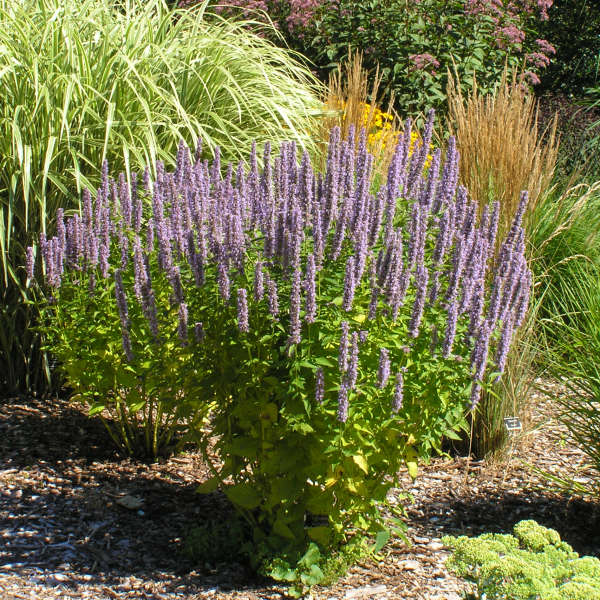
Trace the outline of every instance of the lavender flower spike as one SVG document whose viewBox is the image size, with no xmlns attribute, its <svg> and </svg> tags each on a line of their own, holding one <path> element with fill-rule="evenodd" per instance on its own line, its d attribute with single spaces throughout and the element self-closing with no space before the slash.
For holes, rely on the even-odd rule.
<svg viewBox="0 0 600 600">
<path fill-rule="evenodd" d="M 27 277 L 30 281 L 34 276 L 34 268 L 35 264 L 34 257 L 34 250 L 32 246 L 28 246 L 26 253 L 26 269 Z"/>
<path fill-rule="evenodd" d="M 244 288 L 239 288 L 237 294 L 237 312 L 238 328 L 240 332 L 245 333 L 249 332 L 248 310 L 247 295 L 247 290 Z"/>
<path fill-rule="evenodd" d="M 512 337 L 514 326 L 512 315 L 510 315 L 503 325 L 496 352 L 495 360 L 499 374 L 495 379 L 495 382 L 499 381 L 501 375 L 504 371 Z"/>
<path fill-rule="evenodd" d="M 276 319 L 279 313 L 278 292 L 276 282 L 270 279 L 267 282 L 267 299 L 269 311 L 272 316 Z"/>
<path fill-rule="evenodd" d="M 348 416 L 348 391 L 349 393 L 348 385 L 346 381 L 346 377 L 344 376 L 340 385 L 338 396 L 338 402 L 337 419 L 342 423 L 346 423 Z"/>
<path fill-rule="evenodd" d="M 348 355 L 348 345 L 349 325 L 347 321 L 343 321 L 341 324 L 341 328 L 342 332 L 340 338 L 338 361 L 338 365 L 340 372 L 344 373 L 347 369 Z"/>
<path fill-rule="evenodd" d="M 442 348 L 442 354 L 444 358 L 448 358 L 451 352 L 456 332 L 458 313 L 458 306 L 456 298 L 450 305 L 448 311 L 448 316 L 445 335 Z"/>
<path fill-rule="evenodd" d="M 392 410 L 394 413 L 398 413 L 402 406 L 403 401 L 404 381 L 402 372 L 398 372 L 396 376 L 396 382 L 393 401 Z"/>
<path fill-rule="evenodd" d="M 349 389 L 354 389 L 357 381 L 358 375 L 358 356 L 359 352 L 358 347 L 358 333 L 353 331 L 351 339 L 351 346 L 350 357 L 348 363 L 347 376 Z"/>
<path fill-rule="evenodd" d="M 354 258 L 351 256 L 347 259 L 344 286 L 344 292 L 342 305 L 342 309 L 347 312 L 351 310 L 354 298 L 355 288 L 355 279 L 354 275 L 355 269 L 355 263 Z"/>
<path fill-rule="evenodd" d="M 409 336 L 416 338 L 418 335 L 421 322 L 423 315 L 428 283 L 428 270 L 423 264 L 418 264 L 416 272 L 417 291 L 409 326 Z"/>
<path fill-rule="evenodd" d="M 323 370 L 320 366 L 315 373 L 315 399 L 317 403 L 322 404 L 324 396 L 324 374 Z"/>
<path fill-rule="evenodd" d="M 389 351 L 385 348 L 381 348 L 380 353 L 378 375 L 377 373 L 378 385 L 378 389 L 383 389 L 386 385 L 390 375 L 390 364 Z"/>
<path fill-rule="evenodd" d="M 294 269 L 290 301 L 290 335 L 288 343 L 293 344 L 298 344 L 301 340 L 301 324 L 300 320 L 301 298 L 301 274 L 300 269 L 298 266 Z"/>
<path fill-rule="evenodd" d="M 306 321 L 309 323 L 314 323 L 317 314 L 316 297 L 316 264 L 314 254 L 310 254 L 307 259 L 305 287 L 306 295 Z"/>
</svg>

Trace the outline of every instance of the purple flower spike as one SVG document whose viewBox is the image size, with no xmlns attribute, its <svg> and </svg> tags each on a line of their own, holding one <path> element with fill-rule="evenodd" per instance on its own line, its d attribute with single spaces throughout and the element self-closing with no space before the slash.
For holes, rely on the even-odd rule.
<svg viewBox="0 0 600 600">
<path fill-rule="evenodd" d="M 358 347 L 358 333 L 353 331 L 351 338 L 351 344 L 350 355 L 348 363 L 347 375 L 348 379 L 348 385 L 350 390 L 354 389 L 357 381 L 358 375 L 359 350 Z"/>
<path fill-rule="evenodd" d="M 494 381 L 499 381 L 501 375 L 504 371 L 512 337 L 514 329 L 514 326 L 512 316 L 510 316 L 503 325 L 496 352 L 495 360 L 499 374 Z"/>
<path fill-rule="evenodd" d="M 398 413 L 402 407 L 403 401 L 404 384 L 404 380 L 402 372 L 398 372 L 396 376 L 396 383 L 394 392 L 394 396 L 392 408 L 393 413 Z"/>
<path fill-rule="evenodd" d="M 379 287 L 375 284 L 372 288 L 370 302 L 369 307 L 368 320 L 375 320 L 377 316 L 377 310 L 379 295 Z"/>
<path fill-rule="evenodd" d="M 218 265 L 218 285 L 221 297 L 225 302 L 229 302 L 230 292 L 230 281 L 228 271 L 226 264 L 221 260 Z"/>
<path fill-rule="evenodd" d="M 300 320 L 301 298 L 301 272 L 299 267 L 294 268 L 290 300 L 290 335 L 288 343 L 291 344 L 296 344 L 300 343 L 301 337 L 301 324 Z"/>
<path fill-rule="evenodd" d="M 342 309 L 347 312 L 351 310 L 353 304 L 355 289 L 355 261 L 353 255 L 347 258 L 346 266 L 346 270 L 344 284 L 344 292 L 343 296 Z"/>
<path fill-rule="evenodd" d="M 237 294 L 237 312 L 238 328 L 240 332 L 245 333 L 249 333 L 248 307 L 247 296 L 247 290 L 244 288 L 239 288 Z"/>
<path fill-rule="evenodd" d="M 415 338 L 419 335 L 419 330 L 424 310 L 428 284 L 428 269 L 422 264 L 417 265 L 416 277 L 417 291 L 412 313 L 409 325 L 408 332 L 410 336 Z"/>
<path fill-rule="evenodd" d="M 455 299 L 450 305 L 448 312 L 448 317 L 445 335 L 442 348 L 442 353 L 444 358 L 448 358 L 451 352 L 456 332 L 458 313 L 458 305 Z"/>
<path fill-rule="evenodd" d="M 389 351 L 385 348 L 381 348 L 380 352 L 378 374 L 377 373 L 378 388 L 383 389 L 386 385 L 390 375 L 390 364 Z"/>
<path fill-rule="evenodd" d="M 349 393 L 348 385 L 346 381 L 346 377 L 342 377 L 342 379 L 338 395 L 338 402 L 337 419 L 342 423 L 346 423 L 348 416 L 348 391 Z"/>
<path fill-rule="evenodd" d="M 178 315 L 179 317 L 178 334 L 183 346 L 187 345 L 188 335 L 188 309 L 186 303 L 181 303 L 179 307 Z"/>
<path fill-rule="evenodd" d="M 481 394 L 482 388 L 479 383 L 473 382 L 472 384 L 470 402 L 470 410 L 474 410 L 479 402 Z"/>
<path fill-rule="evenodd" d="M 134 239 L 133 247 L 134 251 L 134 258 L 133 262 L 134 266 L 134 291 L 137 299 L 141 302 L 143 295 L 143 286 L 146 282 L 147 276 L 141 244 L 140 238 L 136 235 Z"/>
<path fill-rule="evenodd" d="M 347 321 L 343 321 L 341 324 L 341 333 L 339 346 L 338 365 L 340 372 L 344 373 L 347 369 L 348 357 L 348 347 L 349 325 Z"/>
<path fill-rule="evenodd" d="M 471 362 L 473 369 L 473 381 L 476 382 L 482 381 L 486 369 L 492 328 L 486 320 L 480 329 L 471 358 Z"/>
<path fill-rule="evenodd" d="M 306 298 L 306 321 L 309 323 L 314 323 L 317 314 L 316 297 L 316 267 L 314 254 L 310 254 L 307 259 L 305 286 Z"/>
<path fill-rule="evenodd" d="M 276 320 L 279 314 L 278 292 L 276 282 L 270 279 L 267 282 L 267 299 L 269 311 Z"/>
<path fill-rule="evenodd" d="M 26 269 L 27 277 L 30 281 L 34 276 L 34 268 L 35 264 L 34 257 L 34 250 L 32 246 L 28 246 L 26 253 Z"/>
<path fill-rule="evenodd" d="M 315 373 L 315 399 L 317 403 L 322 404 L 324 396 L 324 371 L 320 366 Z"/>
<path fill-rule="evenodd" d="M 175 304 L 180 304 L 184 302 L 184 296 L 183 289 L 181 281 L 180 270 L 178 266 L 173 266 L 169 274 L 169 280 L 174 292 L 174 298 Z"/>
</svg>

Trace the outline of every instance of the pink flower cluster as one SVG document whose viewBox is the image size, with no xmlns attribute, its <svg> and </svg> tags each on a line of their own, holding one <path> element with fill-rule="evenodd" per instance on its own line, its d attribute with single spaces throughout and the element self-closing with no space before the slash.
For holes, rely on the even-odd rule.
<svg viewBox="0 0 600 600">
<path fill-rule="evenodd" d="M 241 10 L 242 15 L 247 18 L 261 18 L 260 12 L 266 13 L 278 29 L 287 28 L 290 32 L 307 27 L 313 19 L 318 8 L 323 4 L 323 0 L 291 0 L 287 2 L 280 0 L 219 0 L 213 4 L 212 9 L 218 14 L 228 15 L 233 10 Z M 179 6 L 183 7 L 197 4 L 199 0 L 180 0 Z"/>
<path fill-rule="evenodd" d="M 409 56 L 409 60 L 413 63 L 413 70 L 424 70 L 430 67 L 437 68 L 441 65 L 435 57 L 428 53 L 424 53 L 420 54 L 414 54 Z"/>
<path fill-rule="evenodd" d="M 293 0 L 289 2 L 280 2 L 280 4 L 289 4 L 290 13 L 286 20 L 289 30 L 292 31 L 298 28 L 304 28 L 308 26 L 313 18 L 316 11 L 323 2 L 320 0 Z"/>
<path fill-rule="evenodd" d="M 505 50 L 521 51 L 527 35 L 523 29 L 525 18 L 530 17 L 536 14 L 540 20 L 548 20 L 548 9 L 553 5 L 553 0 L 465 0 L 465 15 L 485 15 L 490 18 L 495 25 L 495 37 L 498 48 Z M 549 65 L 549 54 L 555 54 L 556 50 L 547 40 L 535 39 L 539 52 L 531 52 L 526 57 L 526 62 L 539 69 Z M 540 83 L 538 75 L 529 70 L 524 77 L 532 84 Z"/>
</svg>

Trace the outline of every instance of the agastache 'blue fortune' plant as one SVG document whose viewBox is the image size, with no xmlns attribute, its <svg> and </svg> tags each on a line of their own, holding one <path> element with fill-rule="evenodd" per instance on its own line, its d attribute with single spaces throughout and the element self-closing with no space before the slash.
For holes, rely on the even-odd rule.
<svg viewBox="0 0 600 600">
<path fill-rule="evenodd" d="M 107 170 L 95 200 L 84 194 L 82 217 L 58 215 L 57 236 L 40 240 L 45 278 L 54 299 L 47 313 L 55 329 L 54 341 L 71 380 L 82 373 L 71 366 L 85 360 L 93 371 L 108 344 L 99 341 L 103 334 L 122 347 L 117 370 L 111 371 L 111 395 L 130 395 L 141 400 L 149 379 L 164 408 L 159 418 L 185 422 L 207 457 L 208 438 L 213 437 L 222 463 L 211 466 L 215 477 L 205 490 L 220 486 L 272 548 L 300 549 L 312 540 L 327 549 L 346 540 L 348 527 L 373 533 L 383 528 L 378 509 L 403 462 L 409 465 L 439 448 L 442 438 L 465 426 L 467 410 L 476 407 L 482 388 L 503 370 L 512 336 L 527 312 L 532 277 L 525 261 L 522 219 L 528 198 L 525 192 L 509 233 L 496 254 L 497 204 L 481 215 L 465 189 L 458 186 L 458 152 L 451 138 L 444 158 L 437 150 L 428 168 L 425 164 L 434 120 L 430 113 L 421 148 L 409 153 L 411 122 L 400 136 L 386 181 L 376 188 L 372 182 L 373 157 L 366 151 L 365 132 L 341 140 L 338 128 L 332 131 L 323 175 L 314 171 L 310 157 L 291 142 L 283 142 L 276 158 L 267 143 L 260 162 L 255 146 L 247 164 L 221 166 L 218 151 L 213 162 L 194 160 L 182 144 L 173 174 L 158 164 L 154 183 L 144 174 L 142 186 L 109 179 Z M 92 317 L 105 309 L 93 345 L 76 332 L 84 314 Z M 327 516 L 327 526 L 305 527 L 309 514 Z M 198 417 L 212 413 L 209 434 Z M 81 352 L 76 362 L 68 360 L 69 352 Z M 86 376 L 85 386 L 99 385 Z"/>
</svg>

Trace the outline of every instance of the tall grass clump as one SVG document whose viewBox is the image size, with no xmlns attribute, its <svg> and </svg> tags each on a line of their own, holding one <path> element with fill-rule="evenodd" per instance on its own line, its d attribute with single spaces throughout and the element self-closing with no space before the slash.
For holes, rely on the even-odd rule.
<svg viewBox="0 0 600 600">
<path fill-rule="evenodd" d="M 353 54 L 349 52 L 346 60 L 330 73 L 325 100 L 325 106 L 328 116 L 322 121 L 322 137 L 325 144 L 332 127 L 339 126 L 343 136 L 347 136 L 352 127 L 358 132 L 364 127 L 368 134 L 367 141 L 369 150 L 375 157 L 376 165 L 381 171 L 386 170 L 391 161 L 401 126 L 398 116 L 393 109 L 393 99 L 389 102 L 385 111 L 381 110 L 379 94 L 380 76 L 376 74 L 370 85 L 369 74 L 363 67 L 363 55 L 357 51 Z"/>
<path fill-rule="evenodd" d="M 588 279 L 587 271 L 595 272 L 600 266 L 600 181 L 593 184 L 580 183 L 572 186 L 562 192 L 554 191 L 543 200 L 532 215 L 530 231 L 531 265 L 541 286 L 542 301 L 539 315 L 541 319 L 566 320 L 572 325 L 577 321 L 580 310 L 577 303 L 570 305 L 566 301 L 572 297 L 570 293 L 565 296 L 565 290 L 576 289 L 583 272 Z M 554 347 L 561 337 L 558 329 L 545 328 L 546 336 L 545 343 Z M 587 322 L 585 319 L 580 325 L 584 330 Z"/>
<path fill-rule="evenodd" d="M 205 22 L 202 8 L 172 10 L 164 0 L 134 1 L 86 0 L 77 3 L 64 0 L 3 0 L 0 4 L 0 242 L 0 363 L 0 386 L 11 390 L 44 387 L 43 360 L 35 334 L 30 332 L 36 316 L 22 268 L 26 245 L 49 227 L 49 218 L 60 206 L 68 210 L 77 207 L 81 189 L 95 189 L 99 182 L 101 165 L 107 159 L 115 169 L 124 170 L 129 181 L 133 169 L 161 160 L 171 163 L 181 137 L 192 143 L 202 137 L 208 155 L 219 145 L 223 158 L 232 159 L 249 153 L 251 140 L 279 139 L 292 136 L 305 145 L 318 105 L 315 78 L 288 53 L 249 31 L 242 23 L 232 23 L 216 18 Z"/>
<path fill-rule="evenodd" d="M 572 441 L 585 452 L 595 472 L 595 478 L 584 483 L 572 481 L 572 474 L 566 474 L 565 483 L 575 491 L 600 498 L 600 270 L 582 262 L 573 262 L 570 267 L 573 277 L 560 279 L 556 284 L 561 293 L 554 296 L 551 311 L 555 315 L 544 320 L 545 328 L 553 341 L 548 353 L 550 374 L 562 381 L 566 388 L 566 393 L 559 393 L 555 399 L 561 409 L 559 419 L 567 429 Z"/>
<path fill-rule="evenodd" d="M 493 199 L 500 203 L 500 231 L 506 231 L 519 202 L 521 191 L 528 190 L 530 199 L 529 214 L 534 209 L 538 201 L 551 186 L 558 154 L 559 142 L 556 132 L 556 120 L 541 135 L 538 126 L 538 111 L 535 98 L 522 84 L 515 69 L 509 74 L 506 68 L 494 93 L 480 94 L 475 80 L 470 95 L 465 97 L 458 82 L 449 75 L 448 99 L 450 132 L 455 135 L 461 158 L 460 180 L 481 207 Z"/>
<path fill-rule="evenodd" d="M 527 190 L 530 198 L 527 214 L 524 221 L 528 229 L 531 224 L 531 215 L 550 189 L 558 154 L 559 141 L 556 132 L 556 119 L 542 135 L 538 129 L 537 105 L 534 98 L 522 84 L 515 69 L 509 74 L 505 67 L 500 83 L 493 94 L 480 94 L 475 81 L 469 96 L 465 97 L 458 82 L 450 76 L 448 89 L 449 129 L 455 135 L 457 147 L 461 157 L 460 179 L 482 210 L 493 201 L 499 204 L 499 232 L 507 232 L 519 203 L 522 190 Z M 477 413 L 473 415 L 471 446 L 476 455 L 484 456 L 495 453 L 504 447 L 507 437 L 503 422 L 504 416 L 525 415 L 525 402 L 531 387 L 536 351 L 531 339 L 535 332 L 536 314 L 539 307 L 539 297 L 535 295 L 541 288 L 536 286 L 527 321 L 520 331 L 507 362 L 505 378 L 495 388 L 484 393 Z"/>
</svg>

